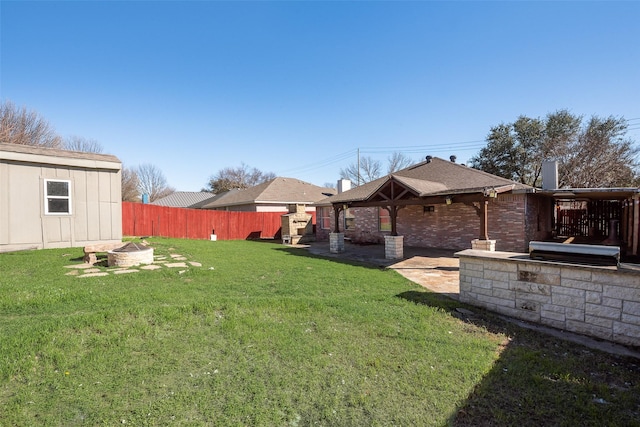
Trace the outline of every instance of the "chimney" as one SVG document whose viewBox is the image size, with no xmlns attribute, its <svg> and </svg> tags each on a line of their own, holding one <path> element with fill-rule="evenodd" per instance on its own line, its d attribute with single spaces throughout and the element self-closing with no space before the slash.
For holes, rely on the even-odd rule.
<svg viewBox="0 0 640 427">
<path fill-rule="evenodd" d="M 455 155 L 451 155 L 450 157 L 450 161 L 454 163 L 455 163 L 457 157 Z"/>
<path fill-rule="evenodd" d="M 550 161 L 542 161 L 542 190 L 554 190 L 558 188 L 558 163 L 555 159 Z"/>
<path fill-rule="evenodd" d="M 351 189 L 351 181 L 348 179 L 339 179 L 337 182 L 337 188 L 338 194 L 347 191 Z"/>
</svg>

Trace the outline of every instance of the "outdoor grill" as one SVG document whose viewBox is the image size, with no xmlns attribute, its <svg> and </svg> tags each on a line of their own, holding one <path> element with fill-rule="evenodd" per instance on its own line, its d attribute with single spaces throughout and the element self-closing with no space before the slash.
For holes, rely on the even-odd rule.
<svg viewBox="0 0 640 427">
<path fill-rule="evenodd" d="M 549 261 L 561 261 L 574 263 L 594 265 L 613 266 L 619 265 L 620 259 L 620 248 L 615 246 L 577 244 L 570 244 L 547 242 L 542 242 L 530 241 L 529 246 L 530 258 L 533 259 Z"/>
</svg>

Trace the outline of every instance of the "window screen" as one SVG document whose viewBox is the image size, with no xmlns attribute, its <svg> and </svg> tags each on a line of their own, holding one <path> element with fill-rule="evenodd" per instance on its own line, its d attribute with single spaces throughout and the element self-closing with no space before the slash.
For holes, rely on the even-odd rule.
<svg viewBox="0 0 640 427">
<path fill-rule="evenodd" d="M 65 180 L 45 180 L 45 214 L 71 214 L 70 182 Z"/>
</svg>

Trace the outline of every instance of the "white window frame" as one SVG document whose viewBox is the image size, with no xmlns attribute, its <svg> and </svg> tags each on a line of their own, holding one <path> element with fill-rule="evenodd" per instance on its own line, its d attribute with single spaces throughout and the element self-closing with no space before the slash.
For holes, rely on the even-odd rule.
<svg viewBox="0 0 640 427">
<path fill-rule="evenodd" d="M 391 220 L 391 216 L 388 210 L 382 207 L 378 207 L 378 231 L 385 232 L 390 232 L 392 228 Z M 389 222 L 383 223 L 382 218 L 387 218 Z M 386 224 L 389 227 L 383 227 L 383 224 Z M 383 216 L 383 212 L 385 213 Z"/>
<path fill-rule="evenodd" d="M 343 210 L 344 215 L 343 216 L 344 231 L 345 230 L 355 230 L 356 226 L 355 225 L 355 217 L 354 213 L 349 209 L 351 208 L 347 208 Z"/>
<path fill-rule="evenodd" d="M 70 215 L 72 214 L 72 196 L 71 198 L 72 190 L 71 181 L 62 179 L 44 179 L 44 209 L 45 215 L 55 215 L 59 216 Z M 49 195 L 48 192 L 48 182 L 54 182 L 65 183 L 67 184 L 68 192 L 67 196 Z M 49 199 L 68 200 L 68 212 L 49 212 Z"/>
<path fill-rule="evenodd" d="M 330 217 L 331 207 L 319 207 L 316 211 L 317 216 L 315 221 L 320 224 L 320 229 L 325 230 L 331 230 L 331 224 Z"/>
</svg>

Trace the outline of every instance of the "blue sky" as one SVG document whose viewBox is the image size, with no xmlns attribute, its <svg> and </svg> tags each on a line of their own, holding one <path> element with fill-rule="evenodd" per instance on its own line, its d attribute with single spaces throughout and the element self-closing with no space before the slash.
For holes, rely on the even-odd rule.
<svg viewBox="0 0 640 427">
<path fill-rule="evenodd" d="M 1 1 L 0 6 L 0 97 L 41 113 L 62 136 L 77 135 L 99 141 L 107 152 L 117 155 L 127 167 L 149 162 L 162 170 L 172 188 L 198 192 L 219 169 L 246 165 L 281 176 L 294 177 L 319 185 L 336 182 L 340 169 L 356 161 L 357 150 L 384 163 L 397 150 L 418 161 L 428 154 L 444 158 L 454 153 L 463 163 L 479 152 L 491 127 L 523 115 L 541 117 L 562 108 L 575 114 L 624 117 L 629 120 L 629 136 L 640 143 L 640 2 L 565 2 L 299 1 L 260 2 L 168 1 Z"/>
</svg>

